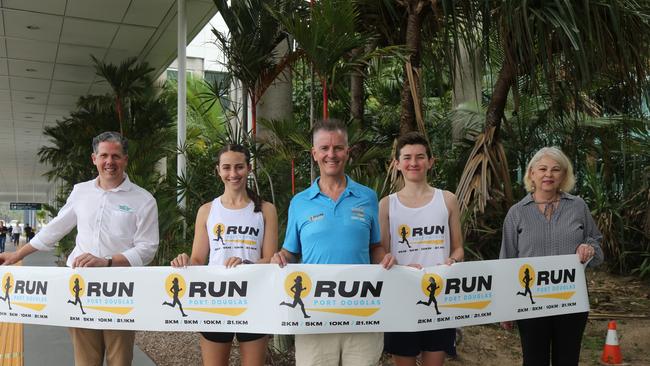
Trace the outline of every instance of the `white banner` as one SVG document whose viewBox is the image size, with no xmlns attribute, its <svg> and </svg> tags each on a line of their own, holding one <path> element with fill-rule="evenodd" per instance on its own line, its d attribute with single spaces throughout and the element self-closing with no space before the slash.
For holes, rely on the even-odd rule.
<svg viewBox="0 0 650 366">
<path fill-rule="evenodd" d="M 187 267 L 92 268 L 80 269 L 41 267 L 0 267 L 0 322 L 14 322 L 88 328 L 166 331 L 212 331 L 287 334 L 402 331 L 413 331 L 464 326 L 527 318 L 589 311 L 589 306 L 583 266 L 575 255 L 467 262 L 446 266 L 429 267 L 422 270 L 399 266 L 387 271 L 377 265 L 290 265 L 282 269 L 275 265 L 243 265 L 230 269 L 219 266 Z"/>
</svg>

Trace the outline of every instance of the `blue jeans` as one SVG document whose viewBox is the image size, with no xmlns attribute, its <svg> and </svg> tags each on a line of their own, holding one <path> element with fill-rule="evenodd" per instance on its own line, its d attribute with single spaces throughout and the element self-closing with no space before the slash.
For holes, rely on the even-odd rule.
<svg viewBox="0 0 650 366">
<path fill-rule="evenodd" d="M 6 236 L 0 236 L 0 253 L 5 251 Z"/>
</svg>

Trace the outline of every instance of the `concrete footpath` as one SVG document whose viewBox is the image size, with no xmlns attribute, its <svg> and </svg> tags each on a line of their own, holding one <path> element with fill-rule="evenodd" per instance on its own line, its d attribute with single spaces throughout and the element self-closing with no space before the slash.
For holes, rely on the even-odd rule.
<svg viewBox="0 0 650 366">
<path fill-rule="evenodd" d="M 74 358 L 71 340 L 67 328 L 63 327 L 24 324 L 24 365 L 74 365 Z M 23 260 L 23 266 L 56 266 L 56 257 L 53 252 L 42 252 L 38 251 L 30 255 Z M 135 346 L 133 364 L 135 366 L 156 366 L 153 362 L 139 347 Z M 8 250 L 13 250 L 13 246 L 8 242 L 7 247 Z"/>
</svg>

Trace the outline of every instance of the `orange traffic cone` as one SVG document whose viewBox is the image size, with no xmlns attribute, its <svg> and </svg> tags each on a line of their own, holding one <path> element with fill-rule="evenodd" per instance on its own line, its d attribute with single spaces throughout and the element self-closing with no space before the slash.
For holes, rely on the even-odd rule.
<svg viewBox="0 0 650 366">
<path fill-rule="evenodd" d="M 609 322 L 606 340 L 601 358 L 601 362 L 606 365 L 618 365 L 622 364 L 622 357 L 619 344 L 616 327 L 616 321 L 613 320 Z"/>
</svg>

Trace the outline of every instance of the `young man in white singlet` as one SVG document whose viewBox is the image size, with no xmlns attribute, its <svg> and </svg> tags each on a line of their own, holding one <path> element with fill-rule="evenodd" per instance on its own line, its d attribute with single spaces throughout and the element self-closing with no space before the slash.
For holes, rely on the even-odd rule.
<svg viewBox="0 0 650 366">
<path fill-rule="evenodd" d="M 462 261 L 464 257 L 463 242 L 460 223 L 460 214 L 456 197 L 453 193 L 432 187 L 427 181 L 427 174 L 434 162 L 427 140 L 420 133 L 410 132 L 398 139 L 393 163 L 404 178 L 404 188 L 384 198 L 379 202 L 379 216 L 381 231 L 381 244 L 386 253 L 381 263 L 388 269 L 394 263 L 420 268 L 444 264 L 449 265 Z M 385 333 L 385 351 L 391 355 L 396 366 L 416 366 L 416 356 L 421 355 L 423 366 L 438 366 L 444 363 L 445 354 L 454 350 L 455 329 L 436 330 L 417 332 L 401 332 Z M 431 302 L 419 302 L 423 306 L 430 306 Z"/>
</svg>

